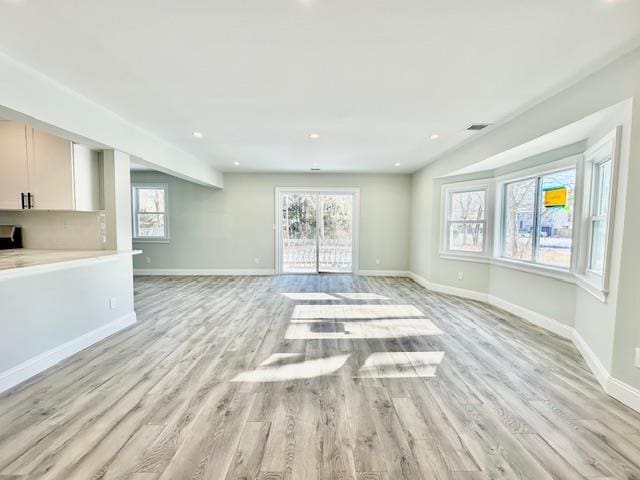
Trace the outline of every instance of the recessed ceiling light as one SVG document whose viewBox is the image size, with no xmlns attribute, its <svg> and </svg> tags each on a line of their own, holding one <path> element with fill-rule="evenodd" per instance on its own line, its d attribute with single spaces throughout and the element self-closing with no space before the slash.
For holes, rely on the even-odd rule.
<svg viewBox="0 0 640 480">
<path fill-rule="evenodd" d="M 315 140 L 320 138 L 320 135 L 317 133 L 311 133 L 309 136 L 309 138 Z"/>
<path fill-rule="evenodd" d="M 234 166 L 239 166 L 240 164 L 240 162 L 236 161 L 234 162 L 233 163 Z"/>
<path fill-rule="evenodd" d="M 440 138 L 440 135 L 436 133 L 435 133 L 430 136 L 431 141 L 432 140 L 436 140 Z"/>
<path fill-rule="evenodd" d="M 319 163 L 315 162 L 313 164 L 314 168 L 315 167 L 319 166 Z"/>
<path fill-rule="evenodd" d="M 402 165 L 398 162 L 397 162 L 393 165 L 396 167 L 400 167 Z"/>
<path fill-rule="evenodd" d="M 203 138 L 203 134 L 202 133 L 198 131 L 195 131 L 191 134 L 196 138 Z"/>
</svg>

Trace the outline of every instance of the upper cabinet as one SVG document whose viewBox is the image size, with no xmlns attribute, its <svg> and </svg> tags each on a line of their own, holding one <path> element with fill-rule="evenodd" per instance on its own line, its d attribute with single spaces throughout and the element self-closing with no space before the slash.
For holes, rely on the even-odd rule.
<svg viewBox="0 0 640 480">
<path fill-rule="evenodd" d="M 94 211 L 99 209 L 100 179 L 98 153 L 86 147 L 36 129 L 8 121 L 0 121 L 0 209 L 76 210 L 85 211 Z"/>
<path fill-rule="evenodd" d="M 20 209 L 26 202 L 25 196 L 28 191 L 28 166 L 26 132 L 25 126 L 20 124 L 8 121 L 0 121 L 0 209 Z"/>
</svg>

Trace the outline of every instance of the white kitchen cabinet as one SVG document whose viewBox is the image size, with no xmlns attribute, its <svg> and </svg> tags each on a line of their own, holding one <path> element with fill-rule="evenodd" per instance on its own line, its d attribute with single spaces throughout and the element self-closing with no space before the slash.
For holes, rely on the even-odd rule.
<svg viewBox="0 0 640 480">
<path fill-rule="evenodd" d="M 0 120 L 0 209 L 19 209 L 23 208 L 23 202 L 22 195 L 28 193 L 28 166 L 27 153 L 26 130 L 23 125 L 8 121 Z"/>
<path fill-rule="evenodd" d="M 100 209 L 99 201 L 100 199 L 100 173 L 98 152 L 94 151 L 83 145 L 73 144 L 73 173 L 74 195 L 74 210 L 85 211 L 96 211 Z"/>
<path fill-rule="evenodd" d="M 29 191 L 32 195 L 31 202 L 32 208 L 43 210 L 74 210 L 73 186 L 74 182 L 73 173 L 73 156 L 72 143 L 42 131 L 27 128 L 27 140 L 31 145 L 31 152 L 29 166 Z"/>
<path fill-rule="evenodd" d="M 99 161 L 97 153 L 86 147 L 45 132 L 12 122 L 0 122 L 0 209 L 68 210 L 95 211 L 99 209 L 100 182 L 99 177 Z"/>
</svg>

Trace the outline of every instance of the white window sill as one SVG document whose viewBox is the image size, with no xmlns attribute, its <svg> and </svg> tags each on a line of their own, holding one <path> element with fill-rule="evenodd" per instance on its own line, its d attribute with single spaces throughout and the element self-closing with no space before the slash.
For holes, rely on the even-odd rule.
<svg viewBox="0 0 640 480">
<path fill-rule="evenodd" d="M 588 293 L 595 297 L 597 299 L 604 303 L 607 303 L 608 290 L 604 289 L 601 284 L 597 284 L 587 277 L 587 276 L 579 274 L 575 274 L 576 280 L 577 285 Z"/>
<path fill-rule="evenodd" d="M 574 274 L 568 270 L 545 265 L 537 264 L 504 258 L 494 258 L 490 261 L 494 265 L 509 268 L 552 278 L 569 283 L 576 283 Z"/>
<path fill-rule="evenodd" d="M 577 285 L 600 301 L 606 303 L 608 292 L 599 285 L 594 284 L 590 279 L 583 275 L 572 272 L 566 270 L 543 265 L 502 258 L 496 258 L 480 255 L 451 253 L 449 252 L 440 252 L 440 258 L 444 260 L 457 261 L 462 261 L 488 264 L 516 270 L 551 278 L 568 283 Z"/>
<path fill-rule="evenodd" d="M 483 254 L 479 253 L 466 253 L 458 252 L 444 251 L 440 253 L 440 258 L 447 260 L 458 261 L 465 261 L 479 263 L 484 263 L 486 264 L 491 263 L 492 259 Z"/>
<path fill-rule="evenodd" d="M 132 239 L 132 243 L 157 243 L 166 244 L 170 243 L 170 239 L 168 238 L 135 238 L 135 237 Z"/>
</svg>

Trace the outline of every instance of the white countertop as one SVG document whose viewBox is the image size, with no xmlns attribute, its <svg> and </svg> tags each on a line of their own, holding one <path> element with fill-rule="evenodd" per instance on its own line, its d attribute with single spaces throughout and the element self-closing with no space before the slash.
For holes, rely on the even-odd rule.
<svg viewBox="0 0 640 480">
<path fill-rule="evenodd" d="M 0 250 L 0 277 L 4 277 L 17 273 L 23 273 L 42 270 L 42 267 L 64 267 L 94 261 L 104 260 L 122 255 L 134 255 L 141 252 L 136 251 L 92 250 L 52 250 L 30 249 L 10 249 L 6 250 Z"/>
<path fill-rule="evenodd" d="M 115 254 L 115 251 L 101 250 L 85 251 L 69 250 L 50 250 L 28 249 L 10 249 L 6 250 L 0 250 L 0 271 L 45 264 L 62 262 L 81 259 L 94 258 Z"/>
</svg>

